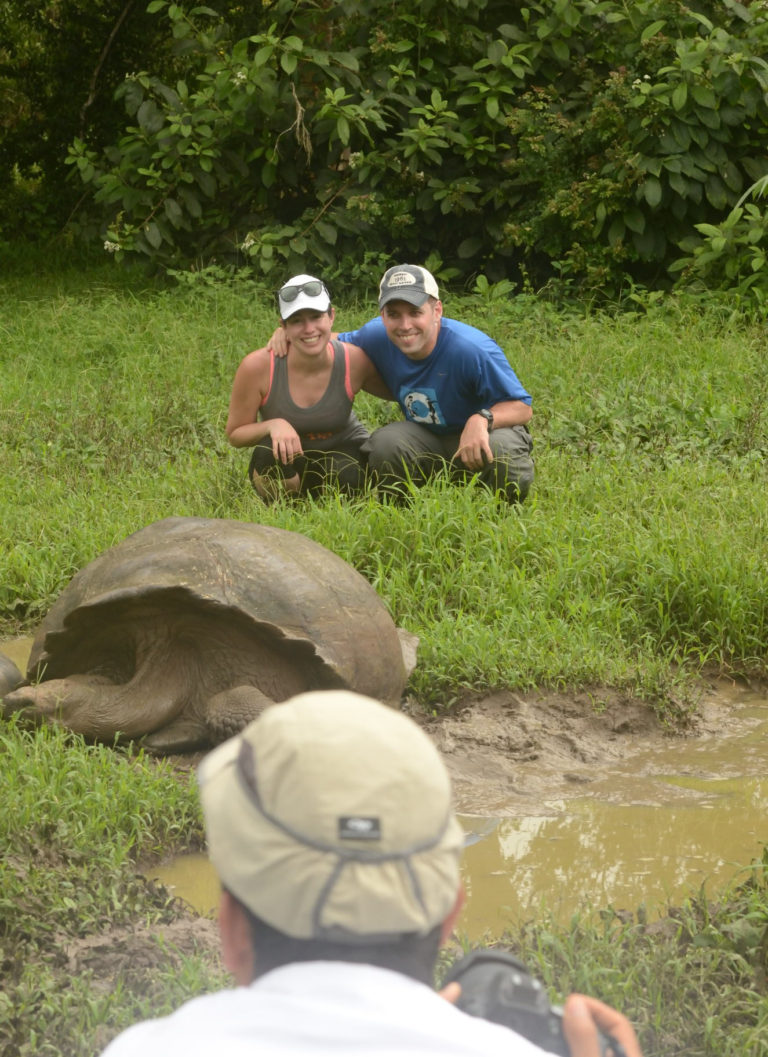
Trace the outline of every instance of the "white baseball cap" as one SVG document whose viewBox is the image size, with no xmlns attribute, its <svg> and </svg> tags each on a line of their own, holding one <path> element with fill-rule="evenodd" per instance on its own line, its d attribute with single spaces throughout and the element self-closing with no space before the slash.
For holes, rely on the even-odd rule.
<svg viewBox="0 0 768 1057">
<path fill-rule="evenodd" d="M 280 317 L 283 321 L 303 309 L 309 309 L 320 312 L 326 312 L 330 308 L 331 302 L 329 291 L 323 282 L 315 277 L 305 274 L 300 274 L 288 280 L 280 289 L 277 294 Z"/>
</svg>

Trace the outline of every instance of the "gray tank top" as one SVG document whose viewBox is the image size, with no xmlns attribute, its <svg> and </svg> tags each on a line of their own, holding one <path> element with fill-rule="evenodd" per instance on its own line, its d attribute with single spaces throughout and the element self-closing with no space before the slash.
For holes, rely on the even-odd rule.
<svg viewBox="0 0 768 1057">
<path fill-rule="evenodd" d="M 276 357 L 272 352 L 270 385 L 267 395 L 260 408 L 260 419 L 281 418 L 287 420 L 302 438 L 321 440 L 329 438 L 357 420 L 352 411 L 353 399 L 348 392 L 348 357 L 345 347 L 337 340 L 331 340 L 334 358 L 328 385 L 320 400 L 310 407 L 301 407 L 295 404 L 291 397 L 288 382 L 287 357 Z"/>
</svg>

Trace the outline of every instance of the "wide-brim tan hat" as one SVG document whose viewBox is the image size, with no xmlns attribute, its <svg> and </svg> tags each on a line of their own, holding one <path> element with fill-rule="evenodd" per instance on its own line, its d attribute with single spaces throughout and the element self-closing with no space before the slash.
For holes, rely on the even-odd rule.
<svg viewBox="0 0 768 1057">
<path fill-rule="evenodd" d="M 199 766 L 198 775 L 211 859 L 223 884 L 262 920 L 290 936 L 354 943 L 394 940 L 405 934 L 425 934 L 446 920 L 458 893 L 463 832 L 452 810 L 450 778 L 438 751 L 426 733 L 406 715 L 361 695 L 346 691 L 317 691 L 303 694 L 269 708 L 240 734 L 212 751 Z"/>
</svg>

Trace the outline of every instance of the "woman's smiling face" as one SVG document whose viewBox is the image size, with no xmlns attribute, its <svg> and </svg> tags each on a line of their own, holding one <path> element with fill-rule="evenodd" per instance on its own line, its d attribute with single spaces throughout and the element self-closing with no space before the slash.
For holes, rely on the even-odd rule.
<svg viewBox="0 0 768 1057">
<path fill-rule="evenodd" d="M 286 338 L 291 346 L 306 355 L 317 355 L 325 350 L 330 340 L 335 311 L 331 308 L 328 312 L 320 312 L 310 309 L 303 309 L 290 316 L 283 324 Z"/>
</svg>

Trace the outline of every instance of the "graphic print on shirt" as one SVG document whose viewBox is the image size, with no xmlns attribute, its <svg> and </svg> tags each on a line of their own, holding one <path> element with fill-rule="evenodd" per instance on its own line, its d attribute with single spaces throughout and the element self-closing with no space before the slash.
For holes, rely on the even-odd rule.
<svg viewBox="0 0 768 1057">
<path fill-rule="evenodd" d="M 407 418 L 415 422 L 430 425 L 446 425 L 446 420 L 440 408 L 435 389 L 430 388 L 412 389 L 401 387 L 399 399 Z"/>
</svg>

